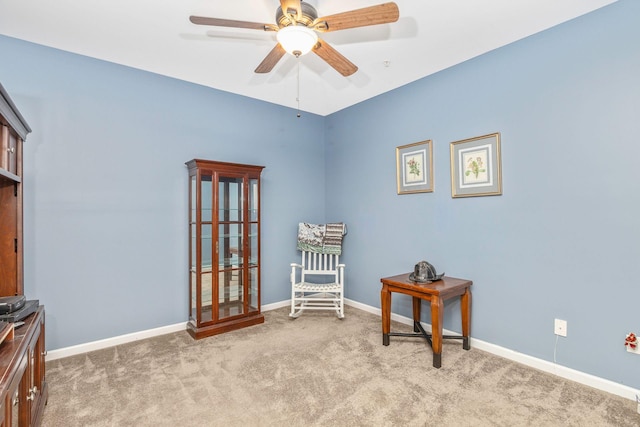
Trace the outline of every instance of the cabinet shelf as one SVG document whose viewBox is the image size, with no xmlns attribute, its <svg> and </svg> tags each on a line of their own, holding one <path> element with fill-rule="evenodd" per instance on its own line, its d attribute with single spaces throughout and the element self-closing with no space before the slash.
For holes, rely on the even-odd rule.
<svg viewBox="0 0 640 427">
<path fill-rule="evenodd" d="M 21 178 L 19 176 L 12 173 L 4 169 L 0 168 L 0 177 L 19 183 L 21 182 Z"/>
</svg>

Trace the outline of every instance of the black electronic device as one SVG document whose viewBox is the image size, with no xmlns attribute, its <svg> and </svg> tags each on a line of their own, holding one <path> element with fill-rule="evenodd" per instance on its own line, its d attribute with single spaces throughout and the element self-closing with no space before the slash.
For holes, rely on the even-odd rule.
<svg viewBox="0 0 640 427">
<path fill-rule="evenodd" d="M 13 323 L 20 321 L 37 311 L 39 304 L 39 300 L 26 300 L 26 301 L 23 307 L 13 312 L 0 315 L 0 321 L 3 321 Z"/>
<path fill-rule="evenodd" d="M 0 297 L 0 315 L 9 313 L 14 312 L 20 309 L 25 305 L 26 299 L 24 295 L 19 295 L 13 296 Z"/>
</svg>

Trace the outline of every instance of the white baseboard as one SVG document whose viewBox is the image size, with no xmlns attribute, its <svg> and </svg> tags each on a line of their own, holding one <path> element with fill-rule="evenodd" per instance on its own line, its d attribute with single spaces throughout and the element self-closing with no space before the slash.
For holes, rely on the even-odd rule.
<svg viewBox="0 0 640 427">
<path fill-rule="evenodd" d="M 188 322 L 184 322 L 176 324 L 128 334 L 91 342 L 63 348 L 49 351 L 48 350 L 45 361 L 50 361 L 63 358 L 98 350 L 152 337 L 185 330 Z M 290 300 L 286 300 L 280 302 L 264 305 L 261 308 L 262 311 L 268 311 L 277 309 L 286 306 L 290 305 Z"/>
<path fill-rule="evenodd" d="M 183 322 L 177 324 L 156 328 L 128 334 L 91 342 L 49 351 L 48 350 L 45 360 L 50 361 L 75 355 L 85 353 L 110 347 L 152 337 L 166 334 L 184 330 L 186 329 L 187 322 Z"/>
<path fill-rule="evenodd" d="M 553 363 L 473 338 L 470 339 L 473 347 L 528 366 L 613 394 L 635 401 L 637 395 L 640 395 L 640 391 L 627 386 Z M 186 329 L 187 322 L 176 324 L 133 333 L 50 351 L 47 352 L 46 361 L 50 361 L 58 359 L 114 346 L 143 339 L 175 332 Z M 345 298 L 345 304 L 381 317 L 381 309 L 350 300 Z M 269 311 L 290 305 L 290 300 L 286 300 L 261 306 L 262 311 Z M 413 325 L 413 319 L 393 313 L 391 319 L 407 325 Z M 445 334 L 456 336 L 456 332 L 444 330 Z M 430 324 L 425 328 L 430 332 Z"/>
<path fill-rule="evenodd" d="M 471 346 L 487 352 L 548 373 L 613 394 L 632 400 L 636 401 L 636 396 L 640 395 L 640 391 L 624 385 L 579 371 L 551 362 L 540 359 L 477 339 L 471 338 Z M 381 309 L 363 304 L 352 300 L 345 299 L 345 304 L 376 315 L 381 316 Z M 392 313 L 391 319 L 407 325 L 413 325 L 413 319 Z M 449 335 L 459 335 L 459 333 L 443 329 L 443 333 Z M 431 325 L 426 325 L 426 329 L 429 333 Z"/>
<path fill-rule="evenodd" d="M 270 304 L 262 305 L 261 307 L 261 311 L 269 311 L 273 310 L 287 306 L 290 306 L 291 302 L 291 300 L 286 300 L 282 301 Z"/>
</svg>

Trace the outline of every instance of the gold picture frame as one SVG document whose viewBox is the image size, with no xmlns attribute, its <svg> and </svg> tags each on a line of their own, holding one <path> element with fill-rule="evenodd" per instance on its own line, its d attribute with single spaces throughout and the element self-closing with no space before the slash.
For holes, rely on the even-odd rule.
<svg viewBox="0 0 640 427">
<path fill-rule="evenodd" d="M 407 194 L 429 192 L 433 192 L 433 166 L 432 143 L 431 139 L 419 142 L 396 147 L 397 194 Z"/>
<path fill-rule="evenodd" d="M 497 195 L 502 195 L 501 155 L 500 146 L 500 132 L 453 142 L 450 146 L 452 198 Z"/>
</svg>

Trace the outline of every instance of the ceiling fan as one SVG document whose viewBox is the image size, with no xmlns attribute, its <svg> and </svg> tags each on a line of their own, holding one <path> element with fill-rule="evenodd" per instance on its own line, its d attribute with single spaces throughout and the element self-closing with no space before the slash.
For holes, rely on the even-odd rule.
<svg viewBox="0 0 640 427">
<path fill-rule="evenodd" d="M 312 51 L 325 61 L 343 76 L 350 76 L 359 69 L 350 61 L 317 35 L 319 33 L 394 22 L 399 19 L 399 10 L 396 3 L 390 2 L 318 18 L 317 10 L 311 5 L 301 0 L 280 0 L 280 5 L 276 12 L 276 24 L 267 24 L 199 16 L 190 16 L 190 20 L 193 24 L 202 25 L 251 29 L 276 32 L 278 43 L 255 69 L 256 73 L 269 73 L 287 51 L 297 57 Z"/>
</svg>

